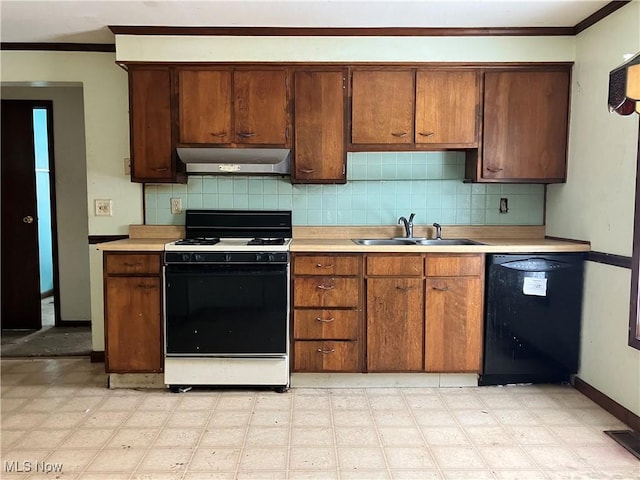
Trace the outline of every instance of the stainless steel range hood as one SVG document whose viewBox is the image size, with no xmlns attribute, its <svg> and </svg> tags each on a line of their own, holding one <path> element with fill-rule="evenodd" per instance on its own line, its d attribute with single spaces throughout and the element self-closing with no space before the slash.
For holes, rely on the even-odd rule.
<svg viewBox="0 0 640 480">
<path fill-rule="evenodd" d="M 290 175 L 290 149 L 254 148 L 199 148 L 176 148 L 177 154 L 179 158 L 186 166 L 187 173 L 204 175 L 211 174 L 263 174 Z"/>
</svg>

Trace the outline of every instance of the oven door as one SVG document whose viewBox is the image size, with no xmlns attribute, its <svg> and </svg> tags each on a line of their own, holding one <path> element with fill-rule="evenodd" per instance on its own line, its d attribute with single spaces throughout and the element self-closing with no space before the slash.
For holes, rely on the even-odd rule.
<svg viewBox="0 0 640 480">
<path fill-rule="evenodd" d="M 165 266 L 165 347 L 167 356 L 284 356 L 288 353 L 289 281 L 289 266 L 285 264 L 174 264 Z"/>
</svg>

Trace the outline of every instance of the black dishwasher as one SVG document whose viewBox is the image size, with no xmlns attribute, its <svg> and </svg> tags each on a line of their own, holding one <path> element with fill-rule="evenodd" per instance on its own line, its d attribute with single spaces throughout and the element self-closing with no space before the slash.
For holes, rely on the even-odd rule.
<svg viewBox="0 0 640 480">
<path fill-rule="evenodd" d="M 577 373 L 579 363 L 584 253 L 564 253 L 563 254 L 487 255 L 487 261 L 483 369 L 478 385 L 497 385 L 517 383 L 552 383 L 568 381 L 571 374 Z"/>
</svg>

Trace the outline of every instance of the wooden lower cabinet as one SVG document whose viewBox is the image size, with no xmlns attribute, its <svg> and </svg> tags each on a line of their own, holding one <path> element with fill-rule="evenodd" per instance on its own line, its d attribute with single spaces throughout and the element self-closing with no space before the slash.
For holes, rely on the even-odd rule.
<svg viewBox="0 0 640 480">
<path fill-rule="evenodd" d="M 479 372 L 481 364 L 484 284 L 484 255 L 471 254 L 447 255 L 435 255 L 426 256 L 425 321 L 426 325 L 425 342 L 425 371 L 446 373 Z"/>
<path fill-rule="evenodd" d="M 105 368 L 107 373 L 138 373 L 163 372 L 162 352 L 163 339 L 162 330 L 162 280 L 160 266 L 160 255 L 156 253 L 136 253 L 126 254 L 106 252 L 104 259 L 105 360 Z"/>
<path fill-rule="evenodd" d="M 293 372 L 362 372 L 364 354 L 363 349 L 362 302 L 361 255 L 305 255 L 295 254 L 293 260 L 293 353 Z"/>
<path fill-rule="evenodd" d="M 418 372 L 441 373 L 477 373 L 481 367 L 484 282 L 484 254 L 392 254 L 372 253 L 363 255 L 325 256 L 299 255 L 294 257 L 293 372 Z M 329 275 L 317 275 L 317 271 L 327 271 Z"/>
<path fill-rule="evenodd" d="M 423 371 L 424 311 L 423 278 L 367 278 L 367 371 L 372 372 L 403 371 Z"/>
<path fill-rule="evenodd" d="M 482 341 L 482 297 L 483 287 L 481 277 L 453 277 L 451 278 L 427 278 L 426 283 L 426 348 L 425 352 L 426 370 L 432 372 L 479 372 Z"/>
</svg>

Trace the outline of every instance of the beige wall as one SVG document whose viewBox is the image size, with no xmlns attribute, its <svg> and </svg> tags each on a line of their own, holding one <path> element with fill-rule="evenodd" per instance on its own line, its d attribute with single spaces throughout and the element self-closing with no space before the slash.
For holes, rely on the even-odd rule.
<svg viewBox="0 0 640 480">
<path fill-rule="evenodd" d="M 40 85 L 55 85 L 59 83 L 79 82 L 83 88 L 86 161 L 86 194 L 84 200 L 86 206 L 88 230 L 89 235 L 110 234 L 127 234 L 129 224 L 142 223 L 142 194 L 140 185 L 131 183 L 128 176 L 124 174 L 124 158 L 129 158 L 128 97 L 126 72 L 115 64 L 115 55 L 111 53 L 2 51 L 1 59 L 1 82 L 23 82 Z M 89 257 L 89 275 L 93 348 L 97 351 L 104 349 L 102 301 L 102 270 L 101 254 L 85 240 L 78 255 Z M 113 217 L 96 217 L 94 213 L 94 199 L 113 199 Z M 87 283 L 86 276 L 75 280 Z"/>
<path fill-rule="evenodd" d="M 83 103 L 83 88 L 76 83 L 69 86 L 38 87 L 10 86 L 10 83 L 3 82 L 0 96 L 4 99 L 49 100 L 53 101 L 54 153 L 54 167 L 55 183 L 60 297 L 60 318 L 66 321 L 87 320 L 91 318 L 89 255 L 86 248 L 88 232 L 86 166 Z"/>
<path fill-rule="evenodd" d="M 573 75 L 568 179 L 566 184 L 549 186 L 547 200 L 547 235 L 590 240 L 594 251 L 630 256 L 632 247 L 638 129 L 638 115 L 623 117 L 607 112 L 608 72 L 624 61 L 623 55 L 640 52 L 640 2 L 632 2 L 576 37 L 576 57 Z M 640 415 L 640 351 L 627 346 L 627 335 L 630 291 L 630 270 L 617 267 L 588 263 L 586 271 L 581 362 L 579 377 L 635 413 Z"/>
</svg>

